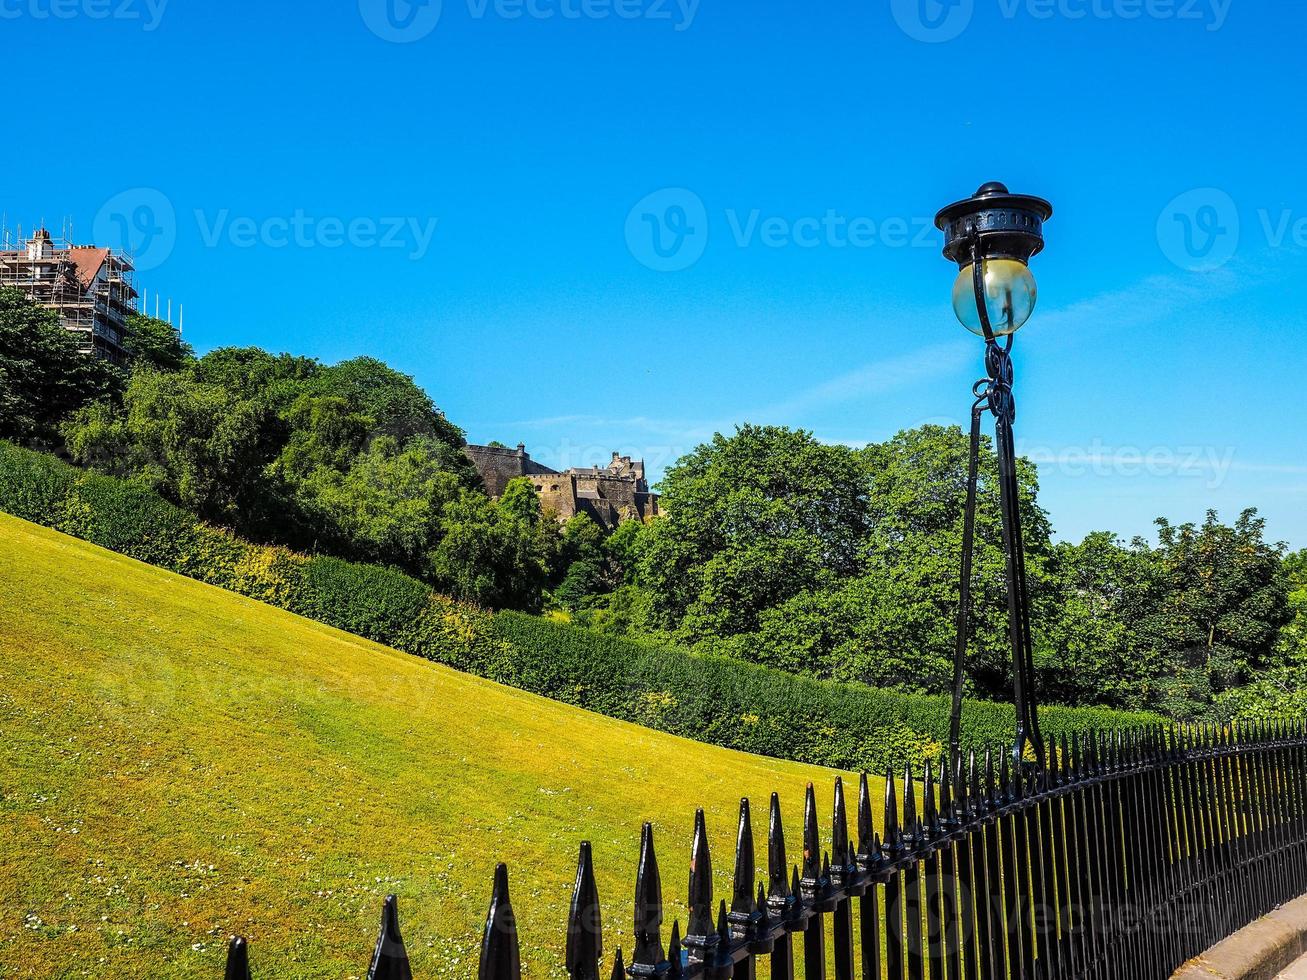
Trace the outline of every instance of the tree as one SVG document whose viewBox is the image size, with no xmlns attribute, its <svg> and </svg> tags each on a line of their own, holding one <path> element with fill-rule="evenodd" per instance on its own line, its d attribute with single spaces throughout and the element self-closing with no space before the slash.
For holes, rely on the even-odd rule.
<svg viewBox="0 0 1307 980">
<path fill-rule="evenodd" d="M 121 373 L 101 358 L 80 351 L 73 336 L 60 325 L 57 314 L 31 301 L 16 289 L 0 289 L 0 438 L 39 443 L 57 443 L 59 425 L 73 413 L 98 400 L 115 398 L 121 389 Z"/>
<path fill-rule="evenodd" d="M 563 525 L 557 559 L 551 578 L 552 599 L 561 607 L 575 612 L 584 608 L 595 598 L 611 590 L 613 583 L 609 577 L 608 562 L 604 550 L 605 537 L 603 529 L 586 513 L 577 513 Z"/>
<path fill-rule="evenodd" d="M 1284 557 L 1283 568 L 1286 585 L 1289 590 L 1288 604 L 1293 618 L 1282 630 L 1274 653 L 1274 663 L 1268 669 L 1255 672 L 1250 684 L 1224 692 L 1217 697 L 1216 712 L 1221 720 L 1280 720 L 1307 717 L 1307 549 Z"/>
<path fill-rule="evenodd" d="M 1205 708 L 1215 694 L 1248 681 L 1253 673 L 1274 665 L 1275 650 L 1280 631 L 1291 619 L 1282 545 L 1270 545 L 1264 541 L 1265 522 L 1252 508 L 1244 511 L 1232 527 L 1221 524 L 1215 511 L 1209 511 L 1203 524 L 1172 525 L 1164 519 L 1158 519 L 1159 545 L 1157 557 L 1162 577 L 1161 611 L 1170 661 L 1161 681 L 1164 691 L 1160 707 L 1179 717 L 1193 716 Z"/>
<path fill-rule="evenodd" d="M 124 393 L 121 411 L 101 402 L 83 409 L 63 428 L 68 450 L 76 461 L 115 475 L 139 477 L 172 500 L 207 520 L 247 530 L 279 509 L 268 498 L 263 472 L 274 451 L 273 430 L 277 419 L 263 400 L 246 398 L 218 384 L 198 380 L 191 372 L 165 373 L 147 369 L 133 372 Z"/>
<path fill-rule="evenodd" d="M 499 503 L 471 491 L 462 491 L 442 508 L 439 540 L 428 556 L 428 568 L 435 581 L 456 596 L 485 607 L 538 611 L 549 567 L 550 535 L 558 532 L 542 520 L 538 497 L 529 478 L 511 479 Z"/>
<path fill-rule="evenodd" d="M 166 321 L 141 314 L 130 314 L 127 320 L 123 347 L 133 368 L 142 366 L 164 371 L 176 371 L 195 361 L 194 349 L 181 338 L 180 332 Z"/>
<path fill-rule="evenodd" d="M 1056 604 L 1042 637 L 1040 684 L 1045 699 L 1068 704 L 1102 703 L 1138 709 L 1155 706 L 1160 694 L 1156 681 L 1168 666 L 1168 625 L 1160 610 L 1164 586 L 1161 569 L 1155 555 L 1142 540 L 1126 545 L 1109 532 L 1094 532 L 1077 545 L 1062 543 L 1055 551 L 1054 569 Z"/>
<path fill-rule="evenodd" d="M 466 443 L 463 432 L 446 418 L 429 396 L 412 378 L 371 357 L 357 357 L 319 370 L 308 389 L 315 393 L 343 397 L 374 420 L 374 434 L 390 436 L 402 442 L 417 436 L 431 437 L 459 449 Z"/>
<path fill-rule="evenodd" d="M 442 535 L 441 519 L 446 505 L 459 499 L 464 491 L 457 477 L 442 468 L 430 440 L 416 439 L 401 447 L 393 437 L 381 436 L 345 465 L 320 462 L 296 487 L 297 500 L 319 528 L 332 537 L 346 554 L 362 560 L 394 563 L 416 574 L 423 574 L 428 552 Z M 325 399 L 310 399 L 313 404 Z"/>
<path fill-rule="evenodd" d="M 641 549 L 640 579 L 649 592 L 651 623 L 690 643 L 756 630 L 761 614 L 807 590 L 824 586 L 857 569 L 859 545 L 866 530 L 868 482 L 865 470 L 848 447 L 822 445 L 810 433 L 775 427 L 743 426 L 731 437 L 719 435 L 676 463 L 662 482 L 664 518 L 652 523 Z"/>
<path fill-rule="evenodd" d="M 857 654 L 864 677 L 884 676 L 883 661 L 902 664 L 901 685 L 940 692 L 951 687 L 969 456 L 969 436 L 958 427 L 927 425 L 899 433 L 885 443 L 869 445 L 863 455 L 872 483 L 870 502 L 871 527 L 864 549 L 864 594 L 876 600 L 868 606 Z M 1010 699 L 1011 661 L 1007 607 L 1006 551 L 1003 542 L 997 457 L 987 436 L 980 442 L 966 673 L 969 684 L 982 697 Z M 1033 627 L 1037 632 L 1050 620 L 1052 599 L 1050 586 L 1051 524 L 1038 502 L 1039 485 L 1035 465 L 1022 457 L 1015 461 Z"/>
</svg>

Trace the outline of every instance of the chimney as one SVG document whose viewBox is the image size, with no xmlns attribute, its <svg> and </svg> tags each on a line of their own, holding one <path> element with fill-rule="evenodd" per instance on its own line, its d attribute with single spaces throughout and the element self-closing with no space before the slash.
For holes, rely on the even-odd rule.
<svg viewBox="0 0 1307 980">
<path fill-rule="evenodd" d="M 30 261 L 48 259 L 53 256 L 53 247 L 48 230 L 41 228 L 34 233 L 34 237 L 27 242 L 27 256 Z"/>
</svg>

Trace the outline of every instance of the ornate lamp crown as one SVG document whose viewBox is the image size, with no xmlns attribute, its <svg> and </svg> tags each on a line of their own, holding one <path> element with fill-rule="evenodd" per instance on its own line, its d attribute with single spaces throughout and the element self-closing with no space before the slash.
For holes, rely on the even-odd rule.
<svg viewBox="0 0 1307 980">
<path fill-rule="evenodd" d="M 1001 182 L 989 182 L 980 187 L 972 197 L 952 204 L 940 210 L 935 219 L 935 224 L 944 234 L 944 256 L 963 268 L 972 261 L 971 242 L 974 237 L 979 237 L 982 258 L 1010 258 L 1025 263 L 1043 248 L 1042 224 L 1051 217 L 1053 209 L 1049 202 L 1039 197 L 1011 194 Z"/>
</svg>

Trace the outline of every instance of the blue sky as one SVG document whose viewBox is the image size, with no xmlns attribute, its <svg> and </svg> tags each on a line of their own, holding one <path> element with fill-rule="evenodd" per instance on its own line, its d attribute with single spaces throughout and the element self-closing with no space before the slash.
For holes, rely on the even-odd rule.
<svg viewBox="0 0 1307 980">
<path fill-rule="evenodd" d="M 75 238 L 136 248 L 144 288 L 185 305 L 186 337 L 199 349 L 247 343 L 335 360 L 369 352 L 414 375 L 473 441 L 525 442 L 536 457 L 562 466 L 592 462 L 617 449 L 646 457 L 656 472 L 714 432 L 747 421 L 803 426 L 832 441 L 877 441 L 923 421 L 963 423 L 982 351 L 950 313 L 952 274 L 928 222 L 938 208 L 993 178 L 1054 201 L 1046 252 L 1033 261 L 1041 301 L 1017 343 L 1019 443 L 1041 463 L 1042 501 L 1063 538 L 1099 529 L 1148 534 L 1155 515 L 1183 521 L 1258 506 L 1273 538 L 1307 547 L 1307 412 L 1303 399 L 1307 225 L 1301 5 L 1232 0 L 555 0 L 347 0 L 317 4 L 133 0 L 2 0 L 0 19 L 16 77 L 39 79 L 9 148 L 5 224 L 72 223 Z"/>
</svg>

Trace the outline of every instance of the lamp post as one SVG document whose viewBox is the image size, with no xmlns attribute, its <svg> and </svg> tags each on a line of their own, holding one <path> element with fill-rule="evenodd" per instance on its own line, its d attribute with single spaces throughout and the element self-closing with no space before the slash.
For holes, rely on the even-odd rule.
<svg viewBox="0 0 1307 980">
<path fill-rule="evenodd" d="M 1027 262 L 1043 248 L 1042 224 L 1053 215 L 1050 203 L 1038 197 L 1011 194 L 1003 183 L 993 182 L 984 184 L 972 197 L 952 204 L 938 212 L 935 223 L 944 234 L 944 256 L 960 266 L 952 294 L 954 310 L 963 325 L 984 339 L 986 376 L 973 386 L 969 463 L 965 510 L 950 735 L 950 767 L 959 772 L 961 715 L 971 585 L 981 417 L 987 412 L 994 415 L 1006 573 L 1007 597 L 1017 730 L 1013 752 L 1017 772 L 1028 746 L 1042 765 L 1044 757 L 1033 688 L 1033 659 L 1030 616 L 1013 437 L 1015 414 L 1011 352 L 1015 332 L 1029 319 L 1037 299 L 1036 285 Z"/>
</svg>

